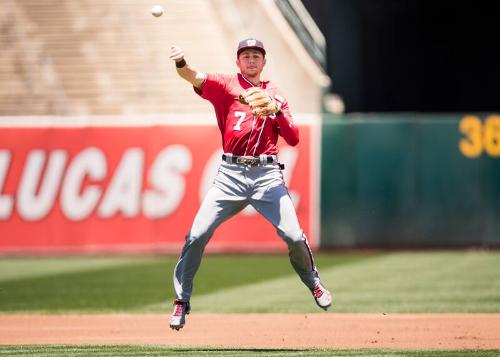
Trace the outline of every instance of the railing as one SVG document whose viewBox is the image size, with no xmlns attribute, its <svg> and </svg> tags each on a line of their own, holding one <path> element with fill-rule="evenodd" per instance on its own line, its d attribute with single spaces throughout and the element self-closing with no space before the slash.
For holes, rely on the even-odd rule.
<svg viewBox="0 0 500 357">
<path fill-rule="evenodd" d="M 314 60 L 326 71 L 326 42 L 324 37 L 320 30 L 300 0 L 275 0 L 275 3 L 297 35 L 303 45 L 311 55 Z"/>
</svg>

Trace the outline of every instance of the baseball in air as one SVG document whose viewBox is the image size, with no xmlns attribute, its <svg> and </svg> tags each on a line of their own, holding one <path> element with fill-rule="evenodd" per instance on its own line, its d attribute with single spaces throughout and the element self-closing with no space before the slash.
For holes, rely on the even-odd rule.
<svg viewBox="0 0 500 357">
<path fill-rule="evenodd" d="M 159 5 L 156 5 L 152 7 L 151 10 L 152 15 L 156 17 L 160 17 L 163 13 L 164 12 L 163 8 Z"/>
</svg>

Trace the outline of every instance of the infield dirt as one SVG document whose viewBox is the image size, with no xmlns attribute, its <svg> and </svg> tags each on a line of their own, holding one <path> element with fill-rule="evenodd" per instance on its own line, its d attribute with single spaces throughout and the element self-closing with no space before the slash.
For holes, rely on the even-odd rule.
<svg viewBox="0 0 500 357">
<path fill-rule="evenodd" d="M 172 331 L 168 326 L 168 315 L 146 314 L 72 315 L 0 315 L 0 344 L 157 344 L 181 346 L 246 347 L 251 348 L 383 348 L 406 349 L 495 349 L 500 348 L 500 314 L 377 314 L 320 313 L 316 314 L 188 314 L 186 326 L 180 331 Z"/>
</svg>

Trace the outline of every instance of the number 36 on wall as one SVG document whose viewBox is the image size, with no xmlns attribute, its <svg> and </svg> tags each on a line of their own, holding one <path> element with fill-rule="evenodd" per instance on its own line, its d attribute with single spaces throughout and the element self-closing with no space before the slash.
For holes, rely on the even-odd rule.
<svg viewBox="0 0 500 357">
<path fill-rule="evenodd" d="M 481 155 L 483 151 L 488 155 L 492 157 L 500 157 L 500 115 L 492 115 L 487 117 L 483 123 L 478 116 L 469 115 L 461 119 L 459 126 L 460 131 L 466 136 L 459 141 L 459 148 L 463 155 L 470 158 L 475 158 Z"/>
</svg>

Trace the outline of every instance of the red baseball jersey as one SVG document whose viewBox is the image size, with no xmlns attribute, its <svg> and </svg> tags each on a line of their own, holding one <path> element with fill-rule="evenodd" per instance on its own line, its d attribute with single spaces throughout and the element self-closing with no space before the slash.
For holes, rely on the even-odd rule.
<svg viewBox="0 0 500 357">
<path fill-rule="evenodd" d="M 262 154 L 274 155 L 278 153 L 277 143 L 278 135 L 282 136 L 289 145 L 295 146 L 299 140 L 299 132 L 297 127 L 293 122 L 286 99 L 278 93 L 277 88 L 268 81 L 263 81 L 261 87 L 273 97 L 280 107 L 283 114 L 260 117 L 254 117 L 250 106 L 242 104 L 238 101 L 239 94 L 254 85 L 239 73 L 236 74 L 208 74 L 201 90 L 194 87 L 195 91 L 203 98 L 208 100 L 213 104 L 222 138 L 223 152 L 243 156 L 256 156 Z"/>
</svg>

